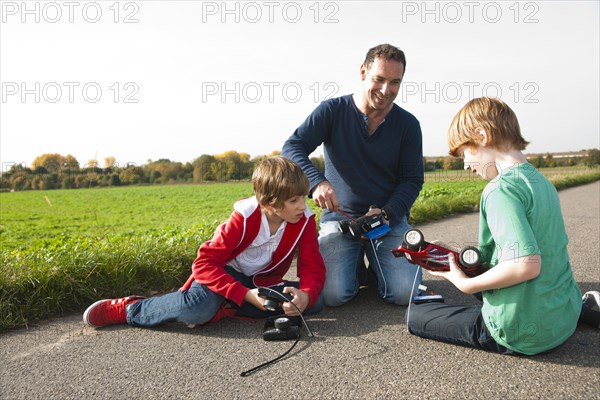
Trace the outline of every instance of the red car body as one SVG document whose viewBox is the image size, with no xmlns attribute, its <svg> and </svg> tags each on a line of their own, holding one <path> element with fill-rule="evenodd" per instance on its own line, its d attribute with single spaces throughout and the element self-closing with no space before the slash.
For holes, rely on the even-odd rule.
<svg viewBox="0 0 600 400">
<path fill-rule="evenodd" d="M 393 255 L 397 257 L 406 257 L 409 262 L 419 265 L 424 268 L 433 271 L 449 271 L 449 266 L 448 255 L 453 253 L 458 266 L 464 271 L 466 275 L 471 277 L 479 275 L 485 271 L 480 261 L 481 257 L 477 248 L 469 246 L 464 248 L 459 252 L 454 251 L 438 245 L 421 240 L 418 245 L 412 246 L 406 244 L 406 238 L 402 245 L 392 251 Z M 406 233 L 417 231 L 422 236 L 421 232 L 417 230 L 411 230 Z"/>
</svg>

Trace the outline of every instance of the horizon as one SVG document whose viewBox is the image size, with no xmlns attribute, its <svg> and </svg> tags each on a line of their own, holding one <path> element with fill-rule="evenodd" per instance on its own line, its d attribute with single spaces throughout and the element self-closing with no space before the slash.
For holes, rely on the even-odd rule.
<svg viewBox="0 0 600 400">
<path fill-rule="evenodd" d="M 573 151 L 545 152 L 539 153 L 533 153 L 522 151 L 526 158 L 551 155 L 551 156 L 561 158 L 560 156 L 568 158 L 572 157 L 577 158 L 586 156 L 585 153 L 591 150 L 600 150 L 599 148 L 592 148 Z M 142 163 L 120 163 L 117 159 L 111 168 L 115 167 L 118 168 L 127 167 L 131 165 L 143 166 L 153 162 L 157 162 L 161 160 L 167 160 L 172 163 L 190 164 L 203 155 L 200 155 L 189 161 L 174 160 L 166 158 L 149 159 Z M 71 154 L 48 153 L 44 153 L 38 156 L 45 154 L 58 154 L 64 157 L 73 156 L 79 163 L 79 169 L 88 168 L 91 161 L 95 161 L 100 169 L 106 168 L 101 166 L 104 160 L 88 160 L 84 163 L 79 159 Z M 423 158 L 430 160 L 439 159 L 447 157 L 458 158 L 462 157 L 454 157 L 448 154 L 444 155 L 438 155 L 434 156 L 424 155 Z M 241 152 L 236 150 L 228 150 L 219 154 L 207 154 L 210 156 L 216 157 L 228 152 L 235 152 L 239 154 L 250 154 L 245 152 Z M 23 163 L 7 164 L 5 169 L 0 172 L 0 174 L 7 172 L 15 165 L 23 165 Z M 274 152 L 280 150 L 274 150 L 268 154 L 250 155 L 250 161 L 258 157 L 268 156 Z M 23 166 L 26 168 L 32 169 L 33 159 L 32 162 Z M 317 155 L 313 153 L 310 157 L 324 157 L 322 153 Z"/>
</svg>

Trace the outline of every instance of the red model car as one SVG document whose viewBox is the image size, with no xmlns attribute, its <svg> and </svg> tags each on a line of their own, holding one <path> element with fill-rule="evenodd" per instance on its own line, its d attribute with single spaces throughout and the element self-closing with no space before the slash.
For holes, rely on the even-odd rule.
<svg viewBox="0 0 600 400">
<path fill-rule="evenodd" d="M 417 229 L 410 229 L 405 233 L 402 245 L 392 251 L 393 255 L 397 257 L 405 256 L 411 263 L 419 265 L 426 269 L 433 271 L 448 271 L 449 267 L 448 254 L 453 253 L 459 267 L 464 271 L 466 275 L 471 277 L 479 275 L 485 271 L 481 262 L 481 255 L 479 251 L 476 247 L 470 246 L 464 248 L 459 252 L 454 251 L 432 243 L 425 242 L 423 233 Z"/>
</svg>

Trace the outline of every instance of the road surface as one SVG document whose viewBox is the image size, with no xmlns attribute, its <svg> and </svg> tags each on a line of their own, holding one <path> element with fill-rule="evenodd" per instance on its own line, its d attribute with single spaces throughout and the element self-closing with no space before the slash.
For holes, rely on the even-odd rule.
<svg viewBox="0 0 600 400">
<path fill-rule="evenodd" d="M 278 362 L 247 377 L 241 377 L 240 373 L 282 353 L 289 348 L 291 342 L 266 342 L 261 339 L 262 322 L 229 320 L 195 329 L 174 324 L 153 330 L 119 326 L 96 330 L 83 326 L 80 314 L 43 322 L 26 330 L 16 330 L 0 336 L 0 399 L 169 399 L 190 398 L 260 399 L 283 398 L 292 399 L 325 398 L 329 399 L 394 398 L 443 399 L 449 398 L 524 399 L 529 398 L 600 399 L 600 331 L 581 325 L 566 344 L 551 353 L 530 357 L 503 356 L 418 338 L 407 333 L 404 320 L 406 308 L 386 304 L 377 298 L 372 288 L 364 288 L 355 300 L 340 308 L 327 310 L 307 320 L 316 337 L 310 339 L 304 336 L 290 355 Z M 575 275 L 582 291 L 600 290 L 600 181 L 586 186 L 560 191 L 560 197 L 570 240 L 569 249 Z M 419 226 L 427 238 L 466 245 L 477 241 L 478 214 L 469 214 Z M 475 302 L 473 298 L 461 294 L 446 282 L 425 274 L 425 283 L 436 292 L 445 295 L 447 302 Z"/>
</svg>

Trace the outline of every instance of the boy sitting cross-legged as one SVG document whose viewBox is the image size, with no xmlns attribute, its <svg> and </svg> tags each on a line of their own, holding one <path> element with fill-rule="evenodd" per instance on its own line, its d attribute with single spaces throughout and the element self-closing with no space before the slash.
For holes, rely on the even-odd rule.
<svg viewBox="0 0 600 400">
<path fill-rule="evenodd" d="M 469 101 L 456 115 L 449 129 L 448 140 L 451 155 L 464 157 L 464 166 L 489 181 L 481 197 L 479 243 L 482 258 L 491 268 L 479 276 L 468 278 L 457 265 L 453 257 L 449 257 L 450 271 L 430 273 L 446 278 L 465 294 L 482 293 L 483 305 L 467 306 L 432 303 L 411 305 L 408 315 L 407 325 L 410 332 L 421 337 L 507 354 L 513 353 L 531 355 L 550 350 L 564 343 L 574 332 L 579 321 L 598 327 L 600 319 L 600 293 L 593 291 L 585 294 L 582 301 L 581 292 L 574 279 L 567 249 L 568 240 L 557 193 L 553 185 L 528 162 L 522 152 L 528 143 L 522 136 L 517 118 L 513 111 L 501 100 L 489 98 L 480 98 Z"/>
</svg>

